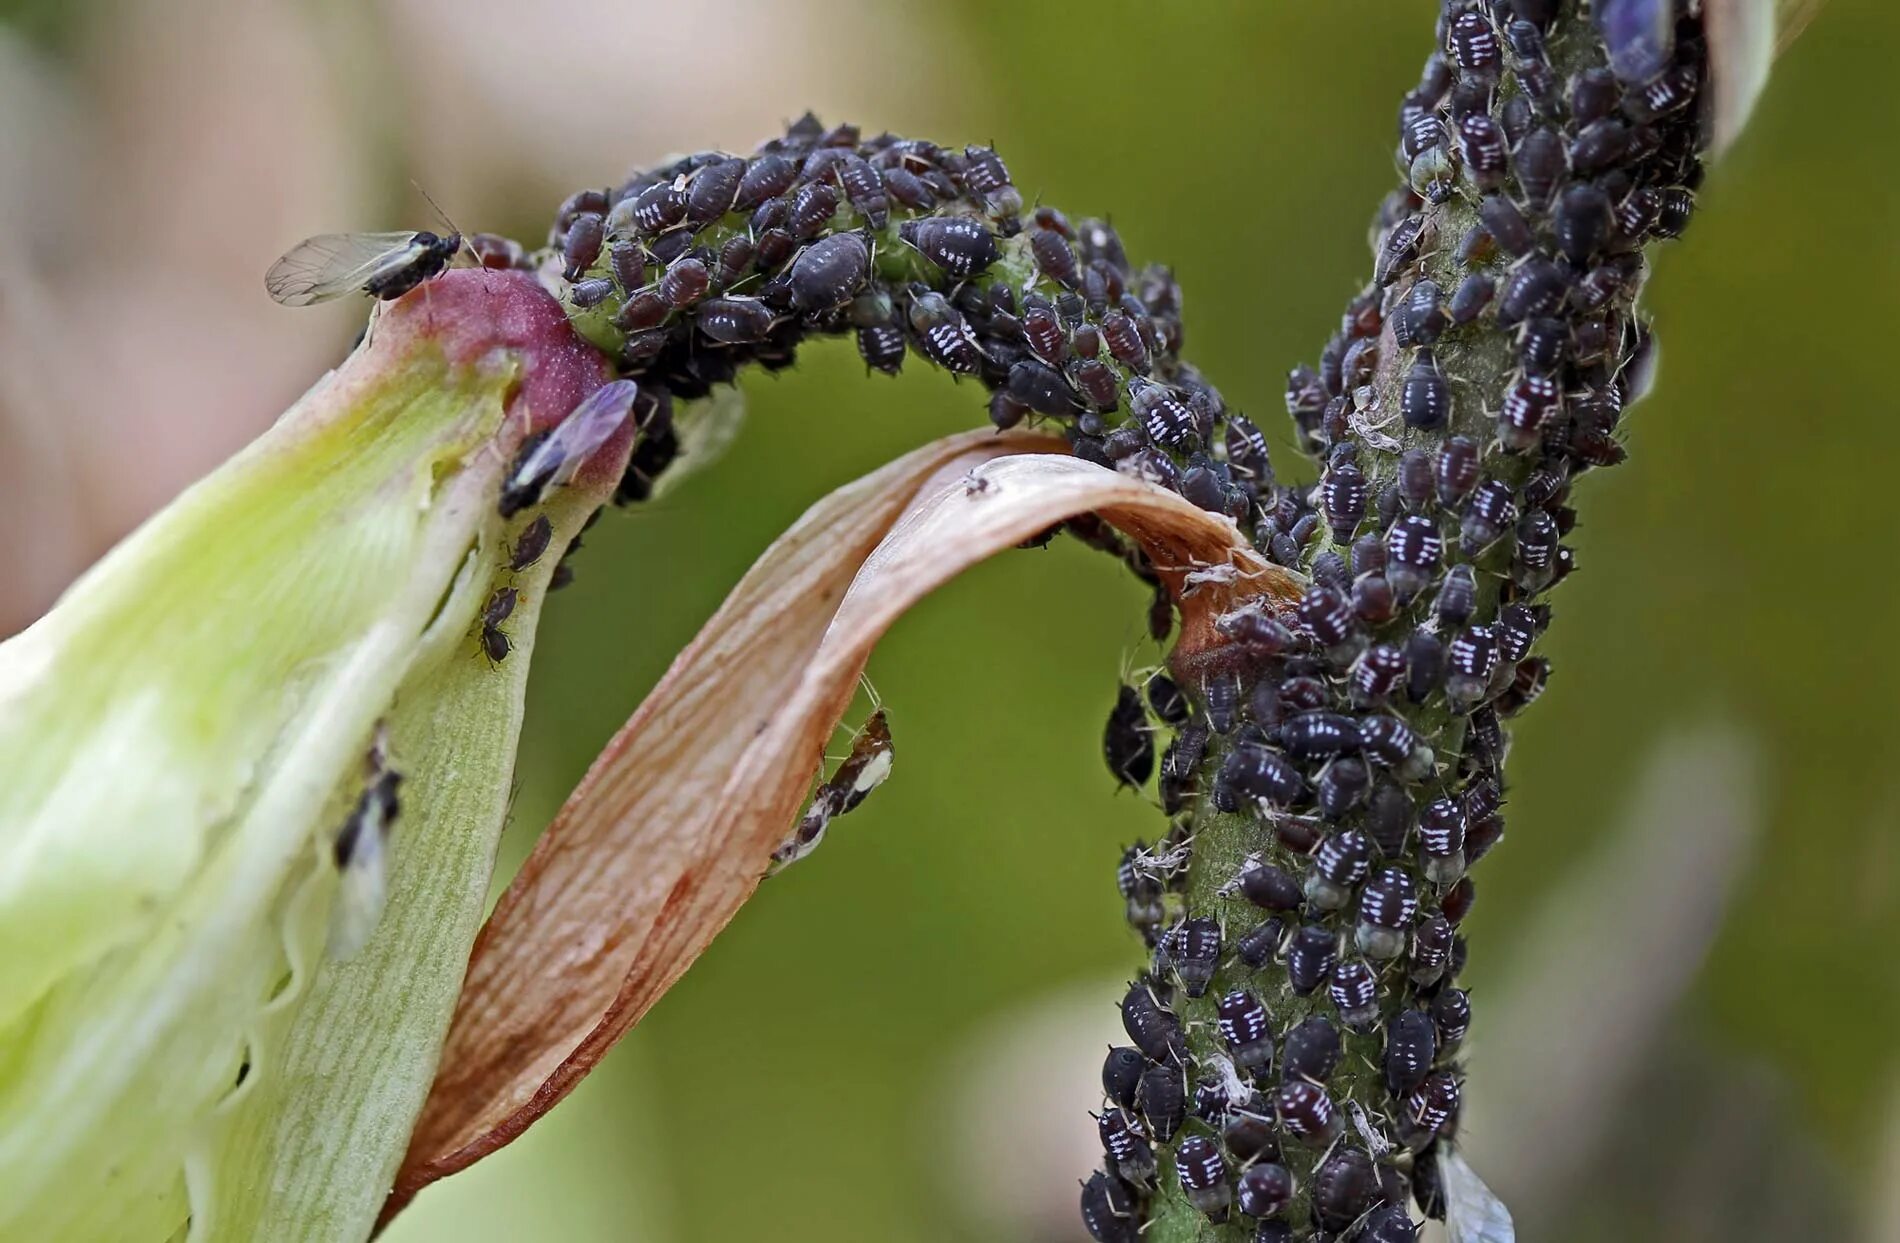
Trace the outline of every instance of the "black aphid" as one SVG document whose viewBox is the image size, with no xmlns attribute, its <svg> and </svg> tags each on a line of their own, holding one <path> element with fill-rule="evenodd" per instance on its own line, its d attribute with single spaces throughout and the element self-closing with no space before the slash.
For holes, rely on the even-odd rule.
<svg viewBox="0 0 1900 1243">
<path fill-rule="evenodd" d="M 1104 754 L 1111 772 L 1120 784 L 1138 788 L 1146 784 L 1153 771 L 1155 749 L 1146 711 L 1139 693 L 1131 686 L 1120 687 L 1116 704 L 1110 713 L 1104 734 Z"/>
</svg>

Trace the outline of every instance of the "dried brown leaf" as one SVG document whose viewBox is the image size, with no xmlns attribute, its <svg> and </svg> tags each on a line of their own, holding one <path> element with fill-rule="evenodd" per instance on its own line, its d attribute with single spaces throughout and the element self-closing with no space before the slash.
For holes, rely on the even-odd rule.
<svg viewBox="0 0 1900 1243">
<path fill-rule="evenodd" d="M 680 976 L 753 892 L 791 824 L 877 639 L 911 606 L 958 573 L 1062 520 L 1093 511 L 1140 543 L 1183 606 L 1183 641 L 1208 647 L 1213 615 L 1256 597 L 1282 608 L 1300 593 L 1298 576 L 1262 561 L 1229 521 L 1200 510 L 1172 492 L 1062 454 L 1063 443 L 1043 435 L 973 433 L 937 441 L 832 494 L 808 511 L 753 567 L 599 758 L 534 850 L 479 937 L 438 1075 L 391 1199 L 392 1214 L 421 1188 L 506 1145 L 562 1097 Z"/>
</svg>

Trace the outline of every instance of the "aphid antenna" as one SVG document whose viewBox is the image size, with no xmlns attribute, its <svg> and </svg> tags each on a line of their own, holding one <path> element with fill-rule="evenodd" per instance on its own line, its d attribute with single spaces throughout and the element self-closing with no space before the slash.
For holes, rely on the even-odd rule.
<svg viewBox="0 0 1900 1243">
<path fill-rule="evenodd" d="M 481 259 L 474 249 L 468 235 L 463 232 L 434 199 L 418 180 L 412 177 L 410 181 L 412 186 L 424 199 L 442 222 L 447 225 L 452 233 L 461 239 L 461 248 L 466 250 L 477 266 L 481 266 Z"/>
</svg>

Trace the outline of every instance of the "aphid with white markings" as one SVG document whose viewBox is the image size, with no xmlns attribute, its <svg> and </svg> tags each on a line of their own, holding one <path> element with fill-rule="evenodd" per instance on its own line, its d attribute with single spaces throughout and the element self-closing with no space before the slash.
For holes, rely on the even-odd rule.
<svg viewBox="0 0 1900 1243">
<path fill-rule="evenodd" d="M 1130 987 L 1121 1004 L 1121 1015 L 1125 1031 L 1143 1055 L 1156 1061 L 1179 1061 L 1186 1053 L 1185 1039 L 1178 1018 L 1158 1001 L 1151 985 L 1138 979 Z"/>
<path fill-rule="evenodd" d="M 1219 960 L 1222 943 L 1220 923 L 1209 917 L 1196 917 L 1176 926 L 1169 935 L 1167 942 L 1171 963 L 1188 996 L 1198 998 L 1205 993 Z"/>
<path fill-rule="evenodd" d="M 1369 958 L 1389 961 L 1404 952 L 1407 931 L 1417 916 L 1418 902 L 1411 875 L 1400 868 L 1387 866 L 1371 877 L 1360 894 L 1355 940 L 1361 951 Z"/>
<path fill-rule="evenodd" d="M 1512 272 L 1498 298 L 1497 321 L 1501 327 L 1510 327 L 1530 318 L 1552 315 L 1561 307 L 1567 292 L 1567 279 L 1562 269 L 1555 263 L 1539 256 L 1526 261 Z"/>
<path fill-rule="evenodd" d="M 1334 648 L 1345 643 L 1352 635 L 1355 617 L 1350 600 L 1346 594 L 1337 588 L 1323 583 L 1314 583 L 1301 600 L 1298 608 L 1299 618 L 1321 647 Z"/>
<path fill-rule="evenodd" d="M 1316 1146 L 1328 1145 L 1342 1133 L 1344 1125 L 1328 1093 L 1316 1084 L 1302 1080 L 1290 1080 L 1282 1083 L 1276 1094 L 1276 1111 L 1285 1130 L 1291 1135 Z"/>
<path fill-rule="evenodd" d="M 974 374 L 980 369 L 981 357 L 974 335 L 964 317 L 939 292 L 924 290 L 912 296 L 907 309 L 909 323 L 919 350 L 927 359 L 953 373 Z"/>
<path fill-rule="evenodd" d="M 1405 1098 L 1401 1109 L 1400 1122 L 1401 1131 L 1408 1145 L 1415 1151 L 1421 1151 L 1440 1135 L 1449 1133 L 1455 1124 L 1461 1094 L 1459 1081 L 1451 1071 L 1437 1071 L 1428 1076 L 1424 1083 Z"/>
<path fill-rule="evenodd" d="M 626 424 L 639 389 L 633 380 L 614 380 L 597 388 L 552 429 L 526 437 L 505 479 L 497 507 L 502 518 L 509 518 L 539 501 L 548 488 L 568 484 L 583 465 Z"/>
<path fill-rule="evenodd" d="M 1389 1092 L 1396 1098 L 1403 1098 L 1423 1084 L 1437 1057 L 1438 1031 L 1430 1015 L 1419 1009 L 1408 1009 L 1395 1016 L 1387 1025 L 1383 1062 L 1385 1081 Z"/>
<path fill-rule="evenodd" d="M 1440 912 L 1434 912 L 1419 923 L 1414 933 L 1408 975 L 1419 986 L 1430 986 L 1442 976 L 1456 934 L 1450 921 Z"/>
<path fill-rule="evenodd" d="M 1388 642 L 1377 642 L 1359 654 L 1359 660 L 1353 662 L 1353 701 L 1362 705 L 1378 703 L 1400 688 L 1406 679 L 1406 654 Z"/>
<path fill-rule="evenodd" d="M 1497 656 L 1495 637 L 1488 626 L 1468 626 L 1454 637 L 1447 646 L 1448 672 L 1446 688 L 1448 695 L 1456 705 L 1470 705 L 1482 698 L 1496 666 Z"/>
<path fill-rule="evenodd" d="M 1215 1222 L 1225 1221 L 1232 1201 L 1232 1188 L 1226 1181 L 1225 1162 L 1217 1145 L 1204 1135 L 1190 1135 L 1182 1141 L 1175 1153 L 1176 1168 L 1186 1197 L 1191 1204 Z"/>
<path fill-rule="evenodd" d="M 1238 680 L 1233 673 L 1216 673 L 1207 675 L 1203 683 L 1203 701 L 1209 725 L 1216 734 L 1230 734 L 1238 723 L 1240 703 L 1240 689 Z"/>
<path fill-rule="evenodd" d="M 1560 537 L 1556 521 L 1548 511 L 1537 509 L 1525 514 L 1518 523 L 1513 571 L 1522 585 L 1534 588 L 1544 586 L 1557 550 Z"/>
<path fill-rule="evenodd" d="M 1098 1134 L 1106 1157 L 1114 1172 L 1131 1183 L 1146 1183 L 1158 1169 L 1154 1151 L 1139 1127 L 1139 1123 L 1121 1108 L 1109 1108 L 1098 1117 Z"/>
<path fill-rule="evenodd" d="M 1402 603 L 1411 600 L 1429 584 L 1443 557 L 1443 540 L 1434 521 L 1422 514 L 1410 514 L 1401 517 L 1388 528 L 1384 539 L 1388 560 L 1386 575 Z"/>
<path fill-rule="evenodd" d="M 1420 349 L 1412 366 L 1408 369 L 1402 386 L 1400 405 L 1402 418 L 1408 428 L 1435 429 L 1444 426 L 1450 417 L 1452 406 L 1451 390 L 1430 349 Z"/>
<path fill-rule="evenodd" d="M 1462 1042 L 1469 1029 L 1471 1018 L 1471 1009 L 1468 993 L 1460 989 L 1446 989 L 1438 994 L 1432 1005 L 1432 1017 L 1437 1027 L 1441 1050 L 1448 1052 Z"/>
<path fill-rule="evenodd" d="M 1498 122 L 1485 112 L 1473 111 L 1459 120 L 1459 137 L 1465 163 L 1479 186 L 1487 189 L 1496 186 L 1504 177 L 1508 164 L 1506 135 Z"/>
<path fill-rule="evenodd" d="M 1419 1229 L 1404 1209 L 1392 1204 L 1382 1204 L 1374 1207 L 1362 1218 L 1355 1235 L 1356 1243 L 1416 1243 Z"/>
<path fill-rule="evenodd" d="M 1452 61 L 1463 73 L 1487 81 L 1495 79 L 1501 70 L 1502 56 L 1496 31 L 1485 16 L 1474 10 L 1465 10 L 1454 19 L 1446 35 L 1446 47 Z"/>
<path fill-rule="evenodd" d="M 1182 451 L 1192 448 L 1198 439 L 1197 421 L 1191 407 L 1170 388 L 1159 384 L 1142 383 L 1139 388 L 1131 388 L 1131 411 L 1154 442 L 1165 447 Z"/>
<path fill-rule="evenodd" d="M 1371 784 L 1369 771 L 1363 761 L 1353 756 L 1340 756 L 1327 765 L 1315 783 L 1315 800 L 1324 819 L 1335 822 L 1341 820 L 1362 801 Z"/>
<path fill-rule="evenodd" d="M 993 234 L 978 221 L 966 216 L 934 216 L 905 222 L 899 229 L 900 238 L 953 278 L 964 279 L 982 273 L 1001 257 Z"/>
<path fill-rule="evenodd" d="M 1343 1232 L 1368 1211 L 1379 1189 L 1377 1172 L 1368 1154 L 1353 1148 L 1346 1147 L 1333 1151 L 1314 1173 L 1313 1210 L 1319 1225 L 1328 1231 Z"/>
<path fill-rule="evenodd" d="M 1134 1195 L 1118 1176 L 1097 1171 L 1081 1186 L 1080 1211 L 1085 1228 L 1096 1243 L 1134 1243 L 1139 1238 L 1135 1218 L 1138 1206 Z"/>
<path fill-rule="evenodd" d="M 1465 870 L 1464 850 L 1466 826 L 1466 817 L 1458 802 L 1448 797 L 1441 797 L 1426 806 L 1421 813 L 1418 827 L 1423 858 L 1423 871 L 1426 879 L 1437 884 L 1448 884 L 1458 879 Z"/>
<path fill-rule="evenodd" d="M 885 709 L 876 708 L 852 739 L 851 750 L 830 778 L 820 784 L 794 831 L 773 853 L 771 870 L 775 873 L 810 854 L 821 842 L 831 820 L 853 810 L 891 775 L 895 754 Z"/>
<path fill-rule="evenodd" d="M 1469 494 L 1479 481 L 1482 463 L 1479 446 L 1468 437 L 1456 435 L 1446 439 L 1439 447 L 1434 464 L 1435 478 L 1440 502 L 1447 506 L 1455 505 Z"/>
<path fill-rule="evenodd" d="M 1328 985 L 1328 995 L 1346 1026 L 1356 1031 L 1366 1031 L 1378 1017 L 1376 975 L 1368 964 L 1357 959 L 1341 961 L 1335 964 Z"/>
<path fill-rule="evenodd" d="M 426 231 L 415 232 L 328 234 L 307 238 L 278 259 L 265 274 L 265 287 L 271 299 L 285 306 L 306 306 L 359 291 L 379 300 L 393 300 L 445 270 L 463 242 L 460 232 L 442 236 Z"/>
<path fill-rule="evenodd" d="M 1259 1219 L 1271 1218 L 1285 1210 L 1292 1200 L 1297 1188 L 1293 1174 L 1285 1167 L 1274 1162 L 1265 1162 L 1246 1169 L 1239 1178 L 1236 1193 L 1238 1208 L 1242 1214 Z"/>
<path fill-rule="evenodd" d="M 614 282 L 609 278 L 600 277 L 577 281 L 569 289 L 569 300 L 576 308 L 585 310 L 598 306 L 613 292 Z"/>
<path fill-rule="evenodd" d="M 1363 741 L 1356 721 L 1346 714 L 1320 711 L 1307 711 L 1291 716 L 1282 724 L 1280 738 L 1287 753 L 1297 759 L 1307 760 L 1324 759 L 1358 749 Z"/>
<path fill-rule="evenodd" d="M 1418 258 L 1425 231 L 1426 221 L 1422 214 L 1413 213 L 1397 223 L 1386 233 L 1375 260 L 1375 283 L 1382 288 L 1389 286 Z"/>
<path fill-rule="evenodd" d="M 331 914 L 327 952 L 332 959 L 349 959 L 366 943 L 383 913 L 387 897 L 388 838 L 400 813 L 399 788 L 404 776 L 390 766 L 386 724 L 379 723 L 372 744 L 365 756 L 365 783 L 356 801 L 332 842 L 332 857 L 339 876 L 339 887 Z"/>
<path fill-rule="evenodd" d="M 1331 930 L 1319 925 L 1308 925 L 1301 928 L 1288 944 L 1286 957 L 1289 980 L 1294 993 L 1305 996 L 1312 993 L 1329 977 L 1337 957 L 1337 938 Z"/>
<path fill-rule="evenodd" d="M 1509 485 L 1501 480 L 1491 479 L 1479 485 L 1472 495 L 1461 522 L 1461 545 L 1466 557 L 1473 557 L 1498 540 L 1517 520 L 1517 508 L 1514 495 Z"/>
<path fill-rule="evenodd" d="M 1389 713 L 1375 713 L 1359 721 L 1359 734 L 1367 754 L 1391 770 L 1400 781 L 1415 781 L 1432 770 L 1433 751 L 1409 724 Z"/>
<path fill-rule="evenodd" d="M 1511 685 L 1497 701 L 1497 709 L 1500 715 L 1508 717 L 1518 714 L 1541 696 L 1546 687 L 1550 672 L 1550 663 L 1547 658 L 1538 656 L 1521 660 L 1516 666 Z"/>
<path fill-rule="evenodd" d="M 1217 1004 L 1217 1027 L 1239 1070 L 1255 1074 L 1264 1074 L 1271 1063 L 1273 1052 L 1273 1037 L 1266 1008 L 1256 996 L 1243 990 L 1234 990 L 1223 996 Z"/>
</svg>

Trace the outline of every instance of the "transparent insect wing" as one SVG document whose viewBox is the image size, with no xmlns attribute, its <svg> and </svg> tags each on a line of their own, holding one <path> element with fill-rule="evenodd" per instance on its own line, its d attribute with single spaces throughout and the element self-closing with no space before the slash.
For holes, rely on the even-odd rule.
<svg viewBox="0 0 1900 1243">
<path fill-rule="evenodd" d="M 1451 1243 L 1515 1243 L 1515 1230 L 1510 1212 L 1451 1143 L 1441 1140 L 1437 1146 L 1437 1166 L 1446 1201 L 1446 1226 Z"/>
<path fill-rule="evenodd" d="M 518 467 L 509 487 L 526 487 L 539 480 L 544 485 L 563 485 L 569 482 L 591 455 L 609 440 L 629 418 L 638 385 L 632 380 L 616 380 L 602 386 L 576 406 L 554 430 Z"/>
<path fill-rule="evenodd" d="M 414 260 L 422 248 L 416 232 L 325 234 L 306 239 L 277 260 L 265 275 L 265 287 L 271 298 L 284 306 L 305 306 L 363 290 L 373 279 L 397 270 Z"/>
</svg>

